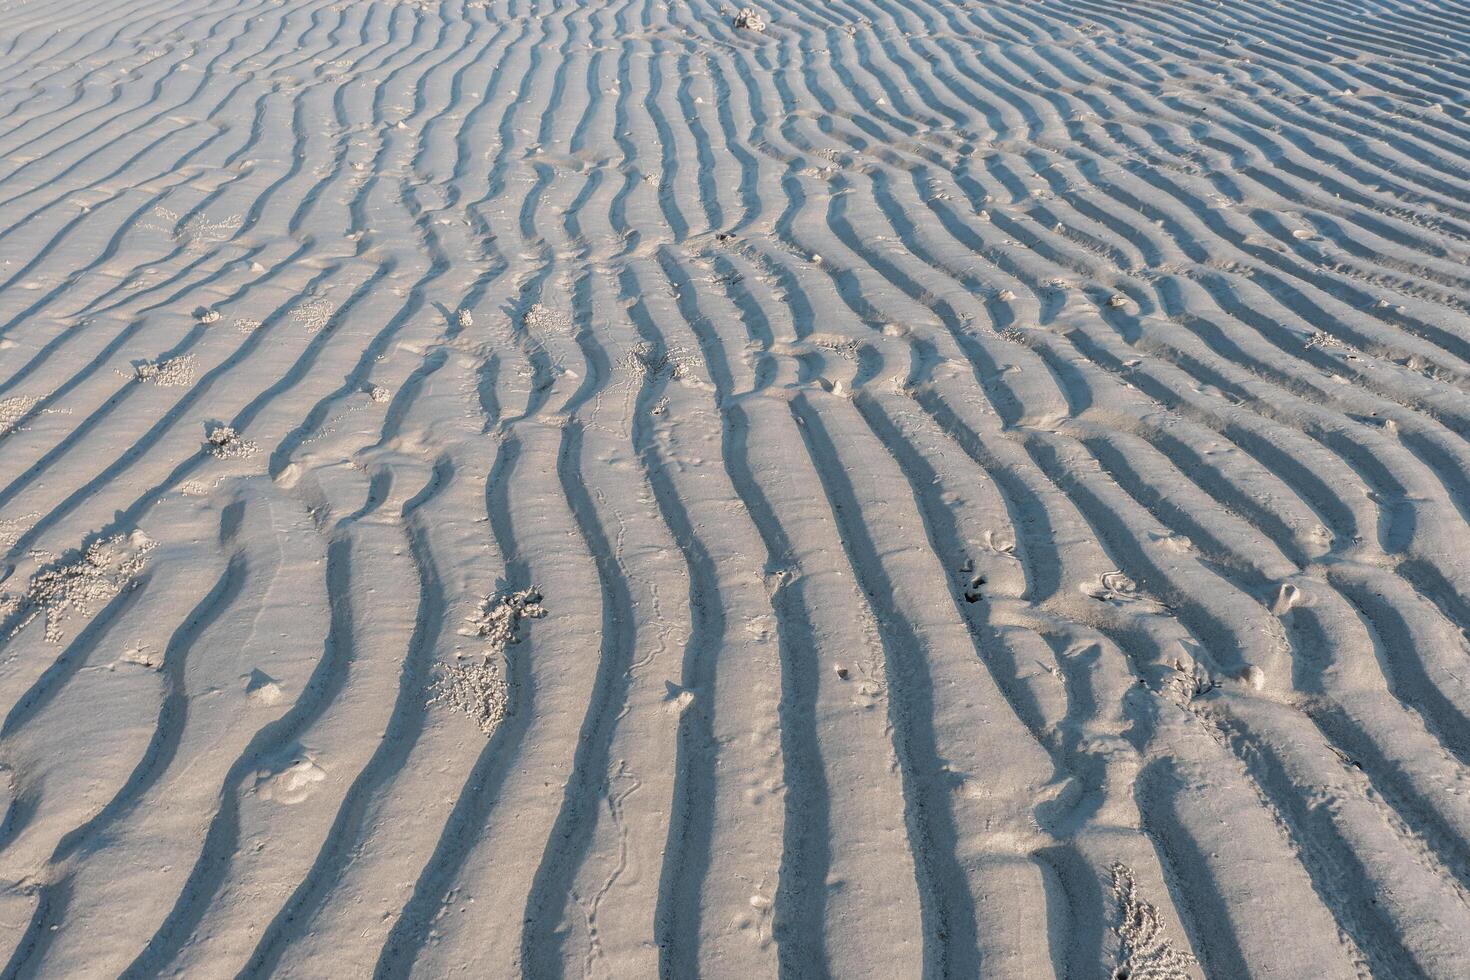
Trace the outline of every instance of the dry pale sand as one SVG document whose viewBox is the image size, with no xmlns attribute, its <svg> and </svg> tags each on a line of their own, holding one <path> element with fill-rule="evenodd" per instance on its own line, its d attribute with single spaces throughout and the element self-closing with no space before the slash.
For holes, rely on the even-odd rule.
<svg viewBox="0 0 1470 980">
<path fill-rule="evenodd" d="M 745 9 L 712 0 L 0 0 L 0 959 L 4 977 L 1079 978 L 1470 977 L 1470 7 L 1461 0 L 802 0 Z"/>
</svg>

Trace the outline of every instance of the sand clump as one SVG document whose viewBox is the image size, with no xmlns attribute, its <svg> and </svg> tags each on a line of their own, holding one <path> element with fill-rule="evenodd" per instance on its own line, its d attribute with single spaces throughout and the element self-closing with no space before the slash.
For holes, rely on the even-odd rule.
<svg viewBox="0 0 1470 980">
<path fill-rule="evenodd" d="M 237 213 L 221 218 L 212 218 L 201 212 L 186 217 L 161 206 L 153 210 L 154 217 L 168 224 L 161 229 L 169 234 L 188 251 L 195 253 L 205 253 L 229 241 L 240 228 L 243 219 Z"/>
<path fill-rule="evenodd" d="M 163 387 L 183 387 L 192 385 L 196 377 L 196 358 L 192 355 L 182 355 L 174 357 L 140 362 L 135 366 L 135 380 L 142 383 L 148 383 Z"/>
<path fill-rule="evenodd" d="M 489 736 L 506 716 L 509 706 L 509 689 L 500 664 L 508 647 L 520 641 L 519 628 L 523 619 L 543 618 L 546 614 L 539 592 L 533 589 L 490 595 L 483 600 L 476 615 L 471 617 L 472 634 L 487 641 L 480 660 L 446 665 L 434 683 L 430 704 L 444 704 L 473 719 L 484 734 Z"/>
<path fill-rule="evenodd" d="M 489 646 L 494 652 L 502 652 L 509 646 L 519 641 L 518 628 L 523 618 L 543 618 L 547 612 L 541 604 L 542 595 L 534 589 L 528 589 L 489 597 L 482 601 L 479 613 L 469 621 L 476 627 L 476 635 L 486 639 Z"/>
<path fill-rule="evenodd" d="M 1327 332 L 1319 330 L 1311 335 L 1303 344 L 1304 349 L 1311 350 L 1339 350 L 1346 349 L 1347 345 L 1337 338 Z"/>
<path fill-rule="evenodd" d="M 59 559 L 34 574 L 25 595 L 4 597 L 0 602 L 7 619 L 16 620 L 7 635 L 12 638 L 38 617 L 44 617 L 46 641 L 56 643 L 63 638 L 61 624 L 74 613 L 88 615 L 100 605 L 133 585 L 144 567 L 154 543 L 139 531 L 128 535 L 117 535 L 93 541 L 76 557 L 65 560 Z"/>
<path fill-rule="evenodd" d="M 751 7 L 743 7 L 738 11 L 733 20 L 733 26 L 738 29 L 744 29 L 759 33 L 764 33 L 766 29 L 766 24 L 757 11 Z"/>
<path fill-rule="evenodd" d="M 652 381 L 667 374 L 670 379 L 683 382 L 695 382 L 703 365 L 703 358 L 681 345 L 664 348 L 647 341 L 642 341 L 619 359 L 619 365 L 632 373 L 634 379 Z"/>
<path fill-rule="evenodd" d="M 480 663 L 463 663 L 446 666 L 435 682 L 429 704 L 444 704 L 473 719 L 485 736 L 491 736 L 508 711 L 508 686 L 498 664 L 488 660 Z"/>
<path fill-rule="evenodd" d="M 38 513 L 32 512 L 19 519 L 0 518 L 0 547 L 9 548 L 19 540 L 28 526 L 27 522 L 31 522 L 40 517 Z"/>
<path fill-rule="evenodd" d="M 522 317 L 522 324 L 527 330 L 546 331 L 551 331 L 564 334 L 572 332 L 572 323 L 569 317 L 563 312 L 551 309 L 540 303 L 535 303 L 525 311 Z"/>
<path fill-rule="evenodd" d="M 1118 908 L 1118 920 L 1113 928 L 1119 943 L 1118 964 L 1113 973 L 1114 980 L 1185 980 L 1192 976 L 1191 969 L 1198 962 L 1192 954 L 1178 949 L 1163 935 L 1164 925 L 1157 908 L 1139 896 L 1133 872 L 1125 865 L 1117 863 L 1112 866 L 1112 893 Z"/>
<path fill-rule="evenodd" d="M 255 455 L 259 450 L 257 444 L 242 437 L 234 428 L 227 426 L 217 426 L 208 433 L 206 451 L 215 458 L 224 460 L 246 458 Z"/>
<path fill-rule="evenodd" d="M 327 300 L 319 298 L 310 298 L 302 301 L 292 310 L 291 315 L 308 333 L 318 333 L 328 327 L 336 313 L 336 307 Z"/>
<path fill-rule="evenodd" d="M 672 364 L 670 352 L 646 341 L 640 343 L 620 359 L 620 364 L 635 373 L 651 379 L 658 377 Z"/>
<path fill-rule="evenodd" d="M 0 439 L 17 430 L 20 424 L 40 400 L 30 396 L 10 396 L 0 400 Z"/>
</svg>

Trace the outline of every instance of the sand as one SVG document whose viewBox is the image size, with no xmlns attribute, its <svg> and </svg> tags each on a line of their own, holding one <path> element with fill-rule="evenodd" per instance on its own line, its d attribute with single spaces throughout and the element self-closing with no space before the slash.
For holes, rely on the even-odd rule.
<svg viewBox="0 0 1470 980">
<path fill-rule="evenodd" d="M 842 0 L 758 6 L 683 0 L 0 0 L 0 924 L 2 977 L 1095 978 L 1470 977 L 1470 13 L 1461 3 L 1401 0 Z"/>
</svg>

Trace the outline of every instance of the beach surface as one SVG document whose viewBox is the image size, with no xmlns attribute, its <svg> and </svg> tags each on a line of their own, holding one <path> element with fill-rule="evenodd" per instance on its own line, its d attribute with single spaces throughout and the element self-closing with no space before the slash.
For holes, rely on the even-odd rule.
<svg viewBox="0 0 1470 980">
<path fill-rule="evenodd" d="M 1453 0 L 804 0 L 742 9 L 714 0 L 0 0 L 0 977 L 944 978 L 1466 978 L 1470 966 L 1470 7 Z"/>
</svg>

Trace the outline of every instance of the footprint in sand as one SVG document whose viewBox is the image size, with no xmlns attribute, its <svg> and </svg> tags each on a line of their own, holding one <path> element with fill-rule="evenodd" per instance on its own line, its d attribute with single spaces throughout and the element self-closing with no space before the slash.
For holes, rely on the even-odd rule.
<svg viewBox="0 0 1470 980">
<path fill-rule="evenodd" d="M 308 755 L 278 773 L 264 770 L 257 773 L 255 790 L 260 799 L 288 805 L 298 804 L 309 798 L 319 784 L 326 779 L 326 772 Z"/>
<path fill-rule="evenodd" d="M 259 669 L 255 669 L 246 677 L 245 692 L 247 697 L 252 704 L 265 707 L 279 704 L 285 697 L 282 687 L 276 680 Z"/>
<path fill-rule="evenodd" d="M 147 643 L 135 643 L 123 651 L 109 669 L 114 669 L 120 665 L 127 665 L 145 668 L 151 670 L 160 670 L 163 666 L 163 657 L 161 651 L 152 650 Z"/>
<path fill-rule="evenodd" d="M 1115 570 L 1103 574 L 1097 584 L 1091 587 L 1087 593 L 1094 598 L 1104 601 L 1131 602 L 1142 598 L 1137 589 L 1137 584 L 1123 572 Z"/>
</svg>

